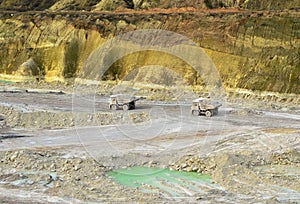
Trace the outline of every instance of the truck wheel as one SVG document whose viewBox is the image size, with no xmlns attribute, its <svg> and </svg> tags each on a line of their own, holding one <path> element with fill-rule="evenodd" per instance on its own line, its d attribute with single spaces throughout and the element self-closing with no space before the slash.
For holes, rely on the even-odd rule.
<svg viewBox="0 0 300 204">
<path fill-rule="evenodd" d="M 192 115 L 197 116 L 199 115 L 199 111 L 193 110 L 192 111 Z"/>
<path fill-rule="evenodd" d="M 211 117 L 213 115 L 211 111 L 206 111 L 205 113 L 206 117 Z"/>
<path fill-rule="evenodd" d="M 117 110 L 117 105 L 111 105 L 111 107 L 109 107 L 113 110 Z"/>
<path fill-rule="evenodd" d="M 126 104 L 123 105 L 123 110 L 126 110 L 124 111 L 129 110 L 129 106 Z"/>
</svg>

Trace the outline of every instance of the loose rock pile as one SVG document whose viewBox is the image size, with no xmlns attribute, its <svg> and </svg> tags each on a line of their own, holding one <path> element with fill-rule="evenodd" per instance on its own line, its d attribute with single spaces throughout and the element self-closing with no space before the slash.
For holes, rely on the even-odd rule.
<svg viewBox="0 0 300 204">
<path fill-rule="evenodd" d="M 256 186 L 255 182 L 260 183 L 263 181 L 269 185 L 281 185 L 294 190 L 299 190 L 300 182 L 297 176 L 297 173 L 293 174 L 286 173 L 292 169 L 296 172 L 300 170 L 300 149 L 291 149 L 283 152 L 270 152 L 266 154 L 265 152 L 258 152 L 244 151 L 232 153 L 225 153 L 212 155 L 207 157 L 189 156 L 184 157 L 174 164 L 170 165 L 170 169 L 181 171 L 204 173 L 211 175 L 214 181 L 220 185 L 234 192 L 243 193 L 247 189 L 249 194 L 253 194 L 257 193 L 258 189 L 249 190 L 249 186 Z M 250 185 L 246 188 L 244 185 Z M 274 173 L 274 169 L 276 169 L 276 173 Z"/>
<path fill-rule="evenodd" d="M 241 109 L 238 109 L 229 111 L 230 114 L 235 114 L 244 116 L 251 115 L 261 115 L 265 114 L 261 111 L 257 111 L 249 108 L 245 108 Z"/>
<path fill-rule="evenodd" d="M 156 198 L 149 198 L 150 194 L 144 194 L 135 189 L 126 189 L 109 179 L 106 174 L 109 169 L 104 165 L 90 158 L 69 156 L 56 151 L 34 150 L 21 150 L 17 151 L 0 152 L 0 182 L 5 186 L 12 188 L 20 188 L 28 190 L 32 192 L 42 192 L 47 194 L 64 198 L 68 198 L 89 201 L 97 200 L 97 202 L 109 202 L 112 200 L 120 198 L 128 202 L 149 201 Z"/>
<path fill-rule="evenodd" d="M 209 159 L 202 157 L 195 156 L 191 157 L 185 157 L 183 158 L 175 164 L 174 164 L 169 168 L 172 170 L 183 171 L 192 172 L 196 172 L 205 174 L 210 173 L 216 168 L 216 164 L 215 164 L 213 159 Z"/>
<path fill-rule="evenodd" d="M 11 107 L 0 106 L 0 111 L 3 115 L 3 123 L 12 128 L 40 128 L 38 129 L 47 128 L 52 129 L 73 127 L 76 126 L 94 126 L 107 125 L 121 123 L 138 123 L 143 122 L 149 120 L 149 115 L 144 112 L 133 112 L 128 114 L 121 112 L 114 113 L 110 112 L 98 112 L 94 114 L 81 112 L 82 113 L 62 112 L 50 112 L 46 111 L 26 112 L 19 111 Z"/>
</svg>

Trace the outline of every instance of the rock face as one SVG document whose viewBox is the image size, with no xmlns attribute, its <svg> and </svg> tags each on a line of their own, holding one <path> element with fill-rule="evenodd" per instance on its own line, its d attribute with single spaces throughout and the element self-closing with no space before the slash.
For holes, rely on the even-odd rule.
<svg viewBox="0 0 300 204">
<path fill-rule="evenodd" d="M 20 1 L 8 0 L 2 0 L 0 3 L 0 8 L 4 9 L 24 11 L 25 10 L 42 10 L 46 9 L 57 10 L 85 10 L 90 11 L 96 8 L 103 10 L 111 10 L 128 8 L 129 9 L 161 8 L 179 8 L 183 7 L 204 8 L 236 7 L 238 8 L 260 10 L 268 9 L 272 10 L 295 9 L 299 8 L 300 4 L 298 0 L 291 0 L 287 1 L 275 0 L 270 1 L 268 0 L 172 0 L 174 1 L 166 0 L 108 0 L 83 0 L 85 1 L 77 0 L 43 0 L 35 2 L 27 0 Z"/>
<path fill-rule="evenodd" d="M 155 1 L 141 0 L 119 0 L 109 1 L 101 0 L 79 1 L 55 0 L 36 3 L 23 1 L 19 4 L 9 0 L 2 0 L 0 7 L 4 11 L 0 12 L 0 55 L 0 73 L 12 75 L 24 75 L 34 76 L 39 75 L 49 81 L 75 77 L 79 74 L 81 67 L 93 50 L 107 40 L 122 33 L 142 29 L 162 29 L 172 31 L 186 36 L 201 46 L 214 62 L 226 87 L 294 93 L 300 93 L 300 14 L 297 10 L 300 6 L 298 0 L 284 1 L 260 1 L 256 0 L 240 1 L 205 0 L 175 1 L 159 0 Z M 150 65 L 161 65 L 169 67 L 180 66 L 187 71 L 183 76 L 192 84 L 200 83 L 195 74 L 189 69 L 188 65 L 168 56 L 164 56 L 164 64 L 158 59 L 149 59 L 154 53 L 137 53 L 118 61 L 106 73 L 106 79 L 116 79 L 120 76 L 124 76 L 132 67 L 140 67 Z M 209 10 L 196 10 L 204 8 L 220 8 L 222 7 L 229 9 Z M 252 10 L 240 10 L 228 7 L 233 7 Z M 108 12 L 104 10 L 118 10 L 118 12 Z M 154 10 L 150 8 L 161 8 Z M 151 10 L 141 10 L 147 8 Z M 15 10 L 10 12 L 6 10 Z"/>
</svg>

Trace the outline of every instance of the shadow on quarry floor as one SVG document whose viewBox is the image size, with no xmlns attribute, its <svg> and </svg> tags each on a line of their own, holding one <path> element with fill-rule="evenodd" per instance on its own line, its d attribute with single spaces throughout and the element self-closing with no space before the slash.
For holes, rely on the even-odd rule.
<svg viewBox="0 0 300 204">
<path fill-rule="evenodd" d="M 0 133 L 0 141 L 6 139 L 23 138 L 26 137 L 32 137 L 29 135 L 22 135 L 14 133 Z"/>
</svg>

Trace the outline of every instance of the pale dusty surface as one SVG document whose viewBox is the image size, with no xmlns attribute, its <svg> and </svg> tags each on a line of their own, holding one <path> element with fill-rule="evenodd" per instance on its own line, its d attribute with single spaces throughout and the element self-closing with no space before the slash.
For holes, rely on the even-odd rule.
<svg viewBox="0 0 300 204">
<path fill-rule="evenodd" d="M 240 98 L 227 99 L 219 111 L 219 115 L 209 118 L 202 116 L 192 116 L 190 112 L 190 103 L 183 101 L 177 104 L 157 101 L 142 101 L 137 104 L 137 109 L 128 113 L 122 111 L 114 112 L 107 109 L 107 95 L 85 96 L 75 101 L 72 94 L 38 93 L 1 93 L 1 114 L 0 147 L 1 151 L 0 172 L 0 199 L 5 203 L 83 203 L 89 201 L 102 202 L 139 202 L 150 203 L 163 201 L 169 203 L 185 201 L 215 203 L 284 202 L 299 202 L 300 198 L 299 180 L 300 172 L 300 108 L 298 103 L 282 103 L 270 101 L 251 101 Z M 154 166 L 186 171 L 195 171 L 211 175 L 213 180 L 219 187 L 208 189 L 204 188 L 194 192 L 182 191 L 182 198 L 167 198 L 160 194 L 148 194 L 136 189 L 126 188 L 114 182 L 107 176 L 106 172 L 113 169 L 129 167 L 130 166 Z M 80 104 L 71 103 L 82 100 Z"/>
</svg>

